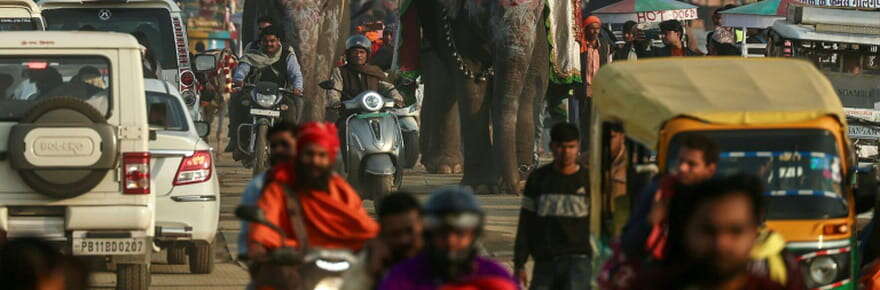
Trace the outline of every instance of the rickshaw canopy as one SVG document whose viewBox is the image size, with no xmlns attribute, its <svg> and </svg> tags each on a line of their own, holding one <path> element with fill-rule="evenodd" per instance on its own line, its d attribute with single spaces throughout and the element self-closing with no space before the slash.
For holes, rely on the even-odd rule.
<svg viewBox="0 0 880 290">
<path fill-rule="evenodd" d="M 621 121 L 628 136 L 638 142 L 650 147 L 656 147 L 660 128 L 664 122 L 677 117 L 689 117 L 712 123 L 735 125 L 788 123 L 811 120 L 831 114 L 845 124 L 846 118 L 840 101 L 830 81 L 809 62 L 791 59 L 696 58 L 667 58 L 654 60 L 614 63 L 601 68 L 594 80 L 593 99 L 600 120 Z"/>
</svg>

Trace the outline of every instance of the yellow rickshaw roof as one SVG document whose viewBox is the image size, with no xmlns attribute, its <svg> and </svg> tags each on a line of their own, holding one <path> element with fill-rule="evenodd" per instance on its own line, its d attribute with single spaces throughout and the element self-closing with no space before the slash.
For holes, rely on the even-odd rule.
<svg viewBox="0 0 880 290">
<path fill-rule="evenodd" d="M 827 115 L 835 115 L 844 125 L 846 120 L 840 100 L 830 82 L 810 63 L 800 60 L 776 58 L 752 59 L 734 57 L 724 58 L 669 58 L 643 61 L 614 63 L 602 67 L 593 81 L 593 97 L 600 119 L 622 121 L 628 136 L 647 146 L 656 146 L 659 130 L 664 122 L 679 116 L 691 117 L 712 123 L 738 125 L 787 123 L 811 120 Z"/>
</svg>

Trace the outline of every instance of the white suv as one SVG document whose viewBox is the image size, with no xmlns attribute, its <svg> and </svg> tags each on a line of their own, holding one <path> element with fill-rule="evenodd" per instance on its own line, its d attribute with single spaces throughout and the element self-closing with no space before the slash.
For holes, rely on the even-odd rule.
<svg viewBox="0 0 880 290">
<path fill-rule="evenodd" d="M 172 264 L 186 264 L 188 255 L 190 272 L 200 274 L 211 273 L 214 259 L 212 245 L 218 227 L 220 207 L 220 193 L 219 182 L 216 174 L 212 148 L 201 138 L 208 135 L 209 125 L 204 122 L 193 122 L 187 113 L 179 93 L 174 86 L 160 80 L 146 79 L 145 84 L 148 109 L 148 121 L 157 132 L 156 138 L 149 143 L 152 160 L 151 176 L 153 180 L 153 191 L 157 198 L 156 223 L 156 239 L 159 246 L 168 251 L 168 262 Z"/>
<path fill-rule="evenodd" d="M 143 32 L 147 38 L 162 70 L 159 74 L 159 78 L 176 84 L 185 101 L 193 119 L 200 120 L 197 80 L 190 66 L 187 35 L 180 8 L 171 0 L 129 0 L 125 1 L 107 0 L 86 1 L 76 0 L 44 0 L 39 3 L 44 18 L 47 24 L 46 30 L 56 30 L 73 31 L 87 29 L 128 33 Z"/>
<path fill-rule="evenodd" d="M 44 30 L 45 26 L 40 12 L 40 8 L 31 0 L 0 0 L 0 31 L 21 31 Z"/>
<path fill-rule="evenodd" d="M 154 217 L 156 198 L 152 190 L 150 175 L 149 131 L 142 75 L 139 46 L 134 37 L 124 34 L 100 32 L 0 32 L 0 73 L 13 77 L 13 87 L 29 83 L 36 83 L 36 92 L 11 99 L 8 93 L 0 99 L 0 166 L 0 233 L 9 238 L 37 236 L 56 242 L 75 255 L 107 257 L 116 265 L 118 287 L 126 289 L 147 289 L 149 285 L 149 263 L 154 234 Z"/>
</svg>

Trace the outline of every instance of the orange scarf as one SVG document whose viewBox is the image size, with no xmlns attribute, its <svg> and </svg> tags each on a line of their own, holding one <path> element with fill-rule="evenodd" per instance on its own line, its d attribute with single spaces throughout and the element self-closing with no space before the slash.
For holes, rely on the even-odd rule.
<svg viewBox="0 0 880 290">
<path fill-rule="evenodd" d="M 362 200 L 355 191 L 343 178 L 334 174 L 329 183 L 328 191 L 312 190 L 298 193 L 310 246 L 325 248 L 348 249 L 357 251 L 361 249 L 365 241 L 376 236 L 379 229 L 378 225 L 367 213 L 362 204 Z M 283 229 L 287 237 L 284 242 L 286 246 L 297 247 L 298 243 L 289 218 L 286 203 L 287 195 L 284 188 L 284 184 L 292 184 L 294 180 L 293 168 L 292 164 L 283 164 L 273 168 L 272 180 L 266 186 L 258 205 L 264 212 L 268 221 L 277 225 Z M 252 223 L 250 237 L 251 243 L 259 243 L 270 249 L 280 247 L 279 234 L 265 226 Z"/>
</svg>

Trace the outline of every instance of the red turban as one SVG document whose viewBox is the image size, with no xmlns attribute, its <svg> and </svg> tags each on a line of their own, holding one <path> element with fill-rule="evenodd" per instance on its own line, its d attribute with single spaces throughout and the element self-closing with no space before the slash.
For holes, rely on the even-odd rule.
<svg viewBox="0 0 880 290">
<path fill-rule="evenodd" d="M 584 21 L 584 27 L 588 26 L 594 23 L 597 23 L 601 25 L 602 23 L 599 17 L 592 15 L 590 16 L 588 16 Z"/>
<path fill-rule="evenodd" d="M 333 161 L 335 160 L 340 144 L 337 128 L 334 123 L 328 122 L 309 122 L 300 126 L 297 135 L 297 152 L 302 152 L 306 145 L 314 144 L 325 148 Z"/>
</svg>

